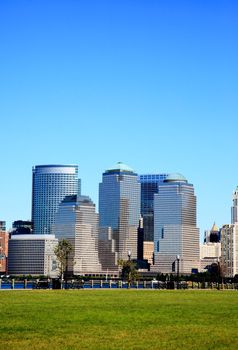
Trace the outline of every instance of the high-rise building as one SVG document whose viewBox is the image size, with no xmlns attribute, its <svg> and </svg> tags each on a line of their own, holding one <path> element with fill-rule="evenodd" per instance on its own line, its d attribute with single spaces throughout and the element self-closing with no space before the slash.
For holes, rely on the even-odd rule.
<svg viewBox="0 0 238 350">
<path fill-rule="evenodd" d="M 148 174 L 146 175 L 140 175 L 139 180 L 141 184 L 141 214 L 143 218 L 144 237 L 144 241 L 154 241 L 154 194 L 158 193 L 159 184 L 163 183 L 166 178 L 168 174 Z"/>
<path fill-rule="evenodd" d="M 50 277 L 57 277 L 59 272 L 57 268 L 57 262 L 54 250 L 58 242 L 54 235 L 50 234 L 51 235 L 22 234 L 24 235 L 13 235 L 9 241 L 8 268 L 8 273 L 14 275 L 44 275 Z"/>
<path fill-rule="evenodd" d="M 154 195 L 154 243 L 155 265 L 155 270 L 165 273 L 169 273 L 173 272 L 173 267 L 176 262 L 180 264 L 180 273 L 191 273 L 192 270 L 197 270 L 199 266 L 200 253 L 199 248 L 199 230 L 196 225 L 196 198 L 194 194 L 194 190 L 193 185 L 188 183 L 186 179 L 180 174 L 175 173 L 167 176 L 163 183 L 159 185 L 159 193 Z"/>
<path fill-rule="evenodd" d="M 59 240 L 66 239 L 72 244 L 72 252 L 70 252 L 68 262 L 68 271 L 74 275 L 94 273 L 101 273 L 101 265 L 99 261 L 98 242 L 99 229 L 98 222 L 98 215 L 95 211 L 95 205 L 89 197 L 72 195 L 74 196 L 67 196 L 61 203 L 55 218 L 55 223 L 52 227 L 52 231 Z"/>
<path fill-rule="evenodd" d="M 238 222 L 238 185 L 233 193 L 233 205 L 231 209 L 231 223 L 234 224 Z"/>
<path fill-rule="evenodd" d="M 8 250 L 8 239 L 9 237 L 7 232 L 6 231 L 6 222 L 4 221 L 0 221 L 0 273 L 5 273 L 7 272 L 7 268 Z"/>
<path fill-rule="evenodd" d="M 213 227 L 209 230 L 205 230 L 204 235 L 204 243 L 200 245 L 200 272 L 204 272 L 210 270 L 213 264 L 218 264 L 219 260 L 221 256 L 221 251 L 220 234 L 220 230 L 214 222 Z"/>
<path fill-rule="evenodd" d="M 237 273 L 238 275 L 238 223 L 233 223 L 235 224 L 231 224 L 223 225 L 221 229 L 221 255 L 220 266 L 223 277 L 234 277 Z"/>
<path fill-rule="evenodd" d="M 58 209 L 60 203 L 67 195 L 79 195 L 81 186 L 78 177 L 78 166 L 74 165 L 41 165 L 33 167 L 33 178 L 32 201 L 32 214 L 33 230 L 34 234 L 51 234 L 51 227 L 55 221 L 55 215 Z"/>
<path fill-rule="evenodd" d="M 99 184 L 99 205 L 100 227 L 100 232 L 104 233 L 103 237 L 106 241 L 106 236 L 110 237 L 111 242 L 109 246 L 113 246 L 116 258 L 125 260 L 128 259 L 128 252 L 130 252 L 132 260 L 137 258 L 137 244 L 138 228 L 140 216 L 140 185 L 137 174 L 129 167 L 120 162 L 113 167 L 105 171 L 103 175 L 102 183 Z M 111 233 L 111 235 L 107 236 L 106 231 Z"/>
</svg>

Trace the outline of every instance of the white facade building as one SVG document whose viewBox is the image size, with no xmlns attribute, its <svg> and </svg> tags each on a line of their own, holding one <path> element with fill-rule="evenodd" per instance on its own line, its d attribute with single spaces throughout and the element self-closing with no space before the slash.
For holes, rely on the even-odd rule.
<svg viewBox="0 0 238 350">
<path fill-rule="evenodd" d="M 230 277 L 234 277 L 238 272 L 238 223 L 234 223 L 236 224 L 227 225 L 223 225 L 222 229 L 221 230 L 221 266 L 224 276 Z"/>
<path fill-rule="evenodd" d="M 212 242 L 200 245 L 200 259 L 209 258 L 219 259 L 221 255 L 221 244 L 220 242 L 216 243 L 210 243 Z"/>
<path fill-rule="evenodd" d="M 101 265 L 99 261 L 98 246 L 98 219 L 99 221 L 98 215 L 95 211 L 95 204 L 91 201 L 89 197 L 72 195 L 74 196 L 67 196 L 61 203 L 55 218 L 55 223 L 52 227 L 52 231 L 59 240 L 66 239 L 72 244 L 73 249 L 69 256 L 68 267 L 68 271 L 76 275 L 83 274 L 92 274 L 101 272 Z"/>
<path fill-rule="evenodd" d="M 50 277 L 57 277 L 58 273 L 56 257 L 54 253 L 54 250 L 58 242 L 54 235 L 41 235 L 28 234 L 24 235 L 13 235 L 9 241 L 8 252 L 8 273 L 11 275 L 42 275 Z"/>
</svg>

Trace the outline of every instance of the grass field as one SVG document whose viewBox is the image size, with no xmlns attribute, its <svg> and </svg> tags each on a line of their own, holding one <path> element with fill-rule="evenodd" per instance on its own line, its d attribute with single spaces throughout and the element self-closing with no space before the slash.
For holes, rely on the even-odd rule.
<svg viewBox="0 0 238 350">
<path fill-rule="evenodd" d="M 164 291 L 108 290 L 52 291 L 0 291 L 0 350 L 53 349 L 148 349 L 170 350 L 180 349 L 187 350 L 238 349 L 238 291 Z"/>
</svg>

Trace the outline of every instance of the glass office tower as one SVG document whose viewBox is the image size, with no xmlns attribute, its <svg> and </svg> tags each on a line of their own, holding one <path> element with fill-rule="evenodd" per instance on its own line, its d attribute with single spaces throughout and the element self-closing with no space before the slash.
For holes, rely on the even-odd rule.
<svg viewBox="0 0 238 350">
<path fill-rule="evenodd" d="M 141 184 L 141 214 L 143 218 L 144 236 L 144 241 L 154 241 L 154 193 L 158 193 L 158 189 L 159 185 L 165 180 L 168 174 L 148 174 L 146 175 L 140 175 L 139 180 Z"/>
<path fill-rule="evenodd" d="M 80 194 L 80 181 L 78 178 L 78 166 L 74 165 L 41 165 L 33 167 L 32 205 L 32 212 L 33 230 L 34 234 L 51 234 L 51 227 L 55 221 L 55 215 L 58 209 L 60 202 L 68 195 L 76 195 Z"/>
<path fill-rule="evenodd" d="M 179 256 L 180 270 L 181 273 L 191 273 L 192 269 L 198 269 L 199 265 L 200 252 L 199 239 L 199 231 L 196 225 L 196 198 L 194 194 L 194 190 L 193 185 L 188 183 L 186 179 L 180 174 L 175 173 L 167 176 L 163 183 L 159 185 L 159 193 L 154 195 L 154 245 L 155 263 L 157 270 L 164 273 L 171 273 L 173 264 Z"/>
<path fill-rule="evenodd" d="M 99 212 L 101 233 L 105 229 L 112 230 L 112 238 L 115 243 L 115 251 L 117 254 L 118 259 L 128 260 L 128 251 L 131 251 L 131 258 L 137 258 L 137 233 L 140 216 L 140 185 L 137 174 L 129 167 L 119 161 L 114 168 L 106 170 L 103 174 L 103 181 L 99 185 Z"/>
</svg>

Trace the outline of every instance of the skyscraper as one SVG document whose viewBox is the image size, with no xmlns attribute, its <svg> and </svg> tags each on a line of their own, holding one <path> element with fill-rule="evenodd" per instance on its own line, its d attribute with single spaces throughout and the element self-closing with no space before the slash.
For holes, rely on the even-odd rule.
<svg viewBox="0 0 238 350">
<path fill-rule="evenodd" d="M 95 211 L 95 205 L 89 197 L 72 195 L 74 196 L 67 196 L 61 203 L 55 218 L 55 223 L 52 227 L 52 231 L 58 239 L 67 239 L 72 245 L 73 249 L 69 256 L 68 271 L 74 274 L 97 273 L 101 273 L 101 265 L 99 261 L 98 244 L 98 236 L 99 232 L 98 219 L 98 215 Z"/>
<path fill-rule="evenodd" d="M 232 277 L 238 274 L 238 185 L 233 193 L 233 201 L 231 209 L 231 224 L 227 224 L 222 226 L 221 231 L 221 258 L 220 265 L 223 276 Z"/>
<path fill-rule="evenodd" d="M 220 262 L 221 274 L 225 277 L 234 277 L 237 273 L 238 275 L 238 224 L 237 222 L 233 224 L 231 224 L 223 225 L 221 229 L 221 258 Z"/>
<path fill-rule="evenodd" d="M 238 185 L 233 193 L 233 205 L 231 209 L 231 223 L 234 224 L 238 222 Z"/>
<path fill-rule="evenodd" d="M 129 167 L 120 162 L 113 167 L 107 170 L 103 174 L 103 178 L 102 183 L 99 184 L 99 212 L 101 233 L 103 230 L 105 238 L 105 230 L 112 230 L 112 238 L 115 243 L 114 250 L 117 254 L 118 259 L 128 259 L 128 250 L 131 254 L 131 258 L 137 258 L 137 233 L 140 215 L 140 185 L 137 174 Z"/>
<path fill-rule="evenodd" d="M 186 179 L 180 174 L 175 173 L 169 175 L 159 187 L 159 191 L 154 197 L 154 240 L 155 266 L 158 271 L 168 273 L 172 272 L 172 266 L 175 261 L 179 259 L 181 273 L 191 273 L 192 269 L 198 269 L 200 256 L 199 248 L 199 230 L 196 226 L 196 198 L 194 194 L 194 190 L 193 185 L 188 183 Z"/>
<path fill-rule="evenodd" d="M 144 241 L 154 241 L 154 193 L 158 193 L 158 189 L 159 185 L 165 180 L 168 174 L 148 174 L 146 175 L 140 175 L 139 180 L 141 184 L 141 214 L 143 218 L 144 237 Z"/>
<path fill-rule="evenodd" d="M 41 165 L 33 167 L 33 178 L 32 201 L 32 212 L 33 230 L 34 234 L 51 234 L 51 227 L 55 221 L 55 215 L 58 209 L 60 202 L 68 195 L 76 195 L 80 194 L 80 181 L 78 178 L 78 166 L 74 165 Z"/>
<path fill-rule="evenodd" d="M 204 243 L 200 245 L 200 272 L 206 271 L 210 268 L 211 268 L 212 264 L 217 264 L 218 260 L 220 259 L 221 253 L 220 232 L 220 228 L 219 230 L 218 226 L 214 223 L 211 229 L 204 232 Z"/>
</svg>

